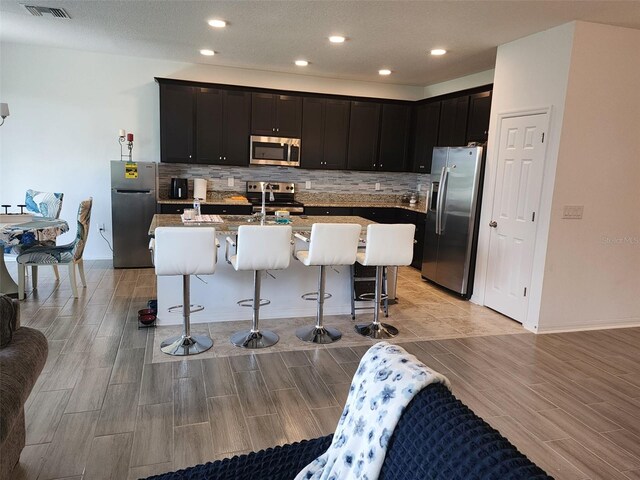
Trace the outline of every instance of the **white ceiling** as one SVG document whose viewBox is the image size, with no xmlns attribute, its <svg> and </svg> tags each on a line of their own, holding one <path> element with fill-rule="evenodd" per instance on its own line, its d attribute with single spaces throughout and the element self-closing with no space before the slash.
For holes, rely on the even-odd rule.
<svg viewBox="0 0 640 480">
<path fill-rule="evenodd" d="M 533 0 L 481 1 L 276 1 L 99 0 L 1 0 L 0 5 L 0 41 L 52 46 L 195 63 L 230 66 L 340 78 L 410 85 L 428 85 L 493 68 L 497 45 L 574 20 L 582 20 L 640 29 L 640 1 L 549 1 Z M 68 20 L 31 16 L 19 3 L 64 8 L 72 18 Z M 226 29 L 212 29 L 205 21 L 212 18 L 220 18 L 230 22 Z M 326 37 L 333 34 L 344 34 L 348 40 L 342 45 L 330 45 Z M 445 48 L 450 52 L 443 57 L 431 57 L 427 52 L 434 47 Z M 203 57 L 197 51 L 203 48 L 215 49 L 215 57 Z M 292 64 L 297 58 L 308 59 L 310 66 L 302 68 Z M 383 78 L 376 73 L 381 68 L 390 68 L 394 74 Z"/>
</svg>

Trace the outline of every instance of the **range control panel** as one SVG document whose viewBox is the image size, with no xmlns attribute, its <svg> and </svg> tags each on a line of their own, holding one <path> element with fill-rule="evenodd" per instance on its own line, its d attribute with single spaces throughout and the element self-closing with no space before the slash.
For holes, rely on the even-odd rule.
<svg viewBox="0 0 640 480">
<path fill-rule="evenodd" d="M 272 191 L 275 193 L 288 193 L 292 194 L 295 193 L 295 183 L 275 182 L 247 182 L 247 192 L 262 192 L 262 184 L 264 183 L 268 184 L 266 191 Z"/>
</svg>

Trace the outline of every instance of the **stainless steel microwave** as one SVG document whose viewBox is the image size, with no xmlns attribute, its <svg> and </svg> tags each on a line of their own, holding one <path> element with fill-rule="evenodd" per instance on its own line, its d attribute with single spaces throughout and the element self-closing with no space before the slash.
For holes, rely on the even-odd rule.
<svg viewBox="0 0 640 480">
<path fill-rule="evenodd" d="M 301 143 L 300 139 L 292 138 L 269 137 L 261 136 L 250 136 L 250 164 L 287 166 L 294 167 L 300 166 L 300 149 Z"/>
</svg>

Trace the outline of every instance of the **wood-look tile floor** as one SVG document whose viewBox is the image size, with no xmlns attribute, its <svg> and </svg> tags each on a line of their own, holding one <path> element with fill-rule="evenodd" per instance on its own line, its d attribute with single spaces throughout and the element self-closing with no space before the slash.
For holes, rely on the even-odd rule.
<svg viewBox="0 0 640 480">
<path fill-rule="evenodd" d="M 212 354 L 182 361 L 157 354 L 157 343 L 170 329 L 137 329 L 136 314 L 155 293 L 153 270 L 113 270 L 107 262 L 86 262 L 88 286 L 74 301 L 66 277 L 58 284 L 46 267 L 41 268 L 39 289 L 21 304 L 22 324 L 42 330 L 49 339 L 49 359 L 26 404 L 27 446 L 11 479 L 134 479 L 275 445 L 328 434 L 334 430 L 358 361 L 372 342 L 350 335 L 350 318 L 328 317 L 327 323 L 341 325 L 346 337 L 335 346 L 314 348 L 296 341 L 291 333 L 301 321 L 279 320 L 277 326 L 283 338 L 276 348 L 253 354 L 228 346 L 228 334 L 238 326 L 221 324 L 198 326 L 209 330 L 216 342 Z M 449 376 L 455 395 L 507 437 L 521 450 L 557 479 L 640 479 L 640 328 L 536 336 L 525 332 L 518 324 L 490 310 L 459 300 L 422 281 L 417 270 L 401 269 L 397 305 L 392 306 L 389 320 L 404 332 L 395 340 L 431 367 Z M 358 321 L 370 316 L 363 312 Z"/>
</svg>

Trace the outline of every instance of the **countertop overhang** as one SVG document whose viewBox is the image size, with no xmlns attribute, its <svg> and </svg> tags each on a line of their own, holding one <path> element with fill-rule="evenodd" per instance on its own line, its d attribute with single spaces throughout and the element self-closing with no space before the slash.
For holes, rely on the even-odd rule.
<svg viewBox="0 0 640 480">
<path fill-rule="evenodd" d="M 153 237 L 155 233 L 155 229 L 159 227 L 183 227 L 187 228 L 208 227 L 215 227 L 217 233 L 236 233 L 240 225 L 258 225 L 258 222 L 248 222 L 253 216 L 246 215 L 220 215 L 224 223 L 194 223 L 184 224 L 179 214 L 155 214 L 153 218 L 148 232 L 149 236 Z M 360 225 L 364 229 L 371 224 L 377 223 L 358 216 L 306 216 L 303 218 L 299 216 L 290 216 L 291 223 L 289 224 L 294 232 L 310 232 L 314 223 L 355 223 Z M 275 217 L 268 217 L 266 225 L 283 225 L 275 223 Z"/>
</svg>

